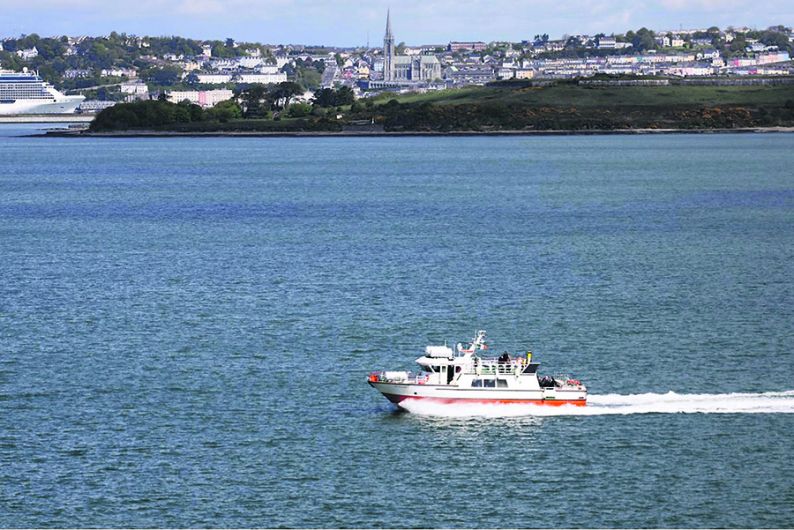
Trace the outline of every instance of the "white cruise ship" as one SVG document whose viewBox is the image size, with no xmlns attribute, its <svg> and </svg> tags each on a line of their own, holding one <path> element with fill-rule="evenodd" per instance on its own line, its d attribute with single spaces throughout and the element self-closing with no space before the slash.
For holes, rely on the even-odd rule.
<svg viewBox="0 0 794 530">
<path fill-rule="evenodd" d="M 61 93 L 48 83 L 44 82 L 37 74 L 30 72 L 25 67 L 22 72 L 16 72 L 0 70 L 0 115 L 45 114 L 73 114 L 84 99 L 83 95 L 74 96 L 68 96 Z"/>
</svg>

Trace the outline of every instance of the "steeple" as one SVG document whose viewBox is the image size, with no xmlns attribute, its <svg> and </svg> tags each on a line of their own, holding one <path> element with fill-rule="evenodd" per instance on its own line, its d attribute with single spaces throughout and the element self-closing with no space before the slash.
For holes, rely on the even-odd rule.
<svg viewBox="0 0 794 530">
<path fill-rule="evenodd" d="M 394 59 L 395 53 L 394 38 L 391 27 L 390 18 L 390 10 L 387 10 L 386 33 L 385 31 L 383 55 L 384 64 L 383 75 L 384 81 L 392 81 L 394 78 Z"/>
<path fill-rule="evenodd" d="M 387 15 L 386 28 L 385 35 L 384 39 L 389 39 L 393 40 L 393 36 L 391 28 L 390 19 L 390 9 L 387 9 Z"/>
</svg>

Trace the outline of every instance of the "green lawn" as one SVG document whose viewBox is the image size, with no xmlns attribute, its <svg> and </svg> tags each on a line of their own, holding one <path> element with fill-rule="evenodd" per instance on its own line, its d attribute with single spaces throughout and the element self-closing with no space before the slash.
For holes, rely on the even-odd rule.
<svg viewBox="0 0 794 530">
<path fill-rule="evenodd" d="M 495 102 L 539 106 L 610 107 L 617 106 L 722 105 L 762 105 L 783 106 L 787 101 L 794 100 L 794 85 L 768 86 L 698 86 L 676 85 L 653 87 L 638 86 L 620 87 L 591 87 L 562 83 L 554 86 L 517 88 L 471 87 L 418 94 L 397 95 L 393 97 L 401 103 L 431 103 L 443 105 Z M 382 104 L 393 98 L 386 97 L 377 101 Z"/>
</svg>

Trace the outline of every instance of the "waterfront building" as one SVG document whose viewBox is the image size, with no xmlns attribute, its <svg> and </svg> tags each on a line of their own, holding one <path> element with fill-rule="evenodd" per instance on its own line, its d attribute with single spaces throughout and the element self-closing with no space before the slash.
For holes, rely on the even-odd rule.
<svg viewBox="0 0 794 530">
<path fill-rule="evenodd" d="M 233 98 L 234 94 L 232 90 L 224 89 L 219 90 L 199 91 L 172 91 L 167 93 L 167 98 L 169 102 L 178 103 L 186 100 L 191 103 L 196 104 L 204 108 L 212 107 L 219 103 Z"/>
</svg>

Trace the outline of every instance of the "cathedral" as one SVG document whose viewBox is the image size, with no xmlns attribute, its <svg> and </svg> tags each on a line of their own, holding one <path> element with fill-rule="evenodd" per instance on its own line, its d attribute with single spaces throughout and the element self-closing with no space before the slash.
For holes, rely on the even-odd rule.
<svg viewBox="0 0 794 530">
<path fill-rule="evenodd" d="M 395 48 L 395 40 L 391 29 L 390 14 L 387 10 L 386 32 L 384 37 L 383 58 L 383 76 L 384 86 L 392 83 L 396 86 L 404 84 L 420 83 L 427 83 L 441 78 L 441 64 L 435 56 L 431 55 L 408 56 L 396 55 Z"/>
</svg>

